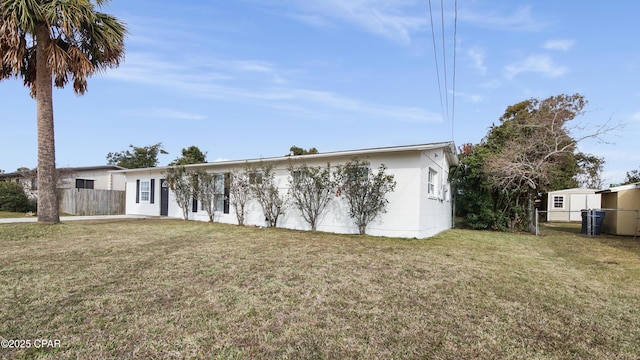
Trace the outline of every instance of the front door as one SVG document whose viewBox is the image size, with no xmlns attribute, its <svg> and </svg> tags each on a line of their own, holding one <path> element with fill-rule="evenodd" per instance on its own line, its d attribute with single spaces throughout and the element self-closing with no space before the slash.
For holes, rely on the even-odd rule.
<svg viewBox="0 0 640 360">
<path fill-rule="evenodd" d="M 168 216 L 169 194 L 169 189 L 168 182 L 164 179 L 160 179 L 161 186 L 160 201 L 160 215 L 163 216 Z"/>
</svg>

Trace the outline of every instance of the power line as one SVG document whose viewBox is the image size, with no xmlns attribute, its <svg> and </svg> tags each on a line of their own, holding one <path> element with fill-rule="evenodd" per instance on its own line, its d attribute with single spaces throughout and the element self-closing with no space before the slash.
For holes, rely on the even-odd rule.
<svg viewBox="0 0 640 360">
<path fill-rule="evenodd" d="M 444 0 L 441 0 L 441 18 L 442 40 L 443 64 L 444 80 L 445 96 L 446 114 L 448 123 L 450 121 L 449 112 L 448 90 L 447 67 L 446 55 L 445 34 L 445 30 L 444 7 Z"/>
<path fill-rule="evenodd" d="M 454 133 L 455 111 L 456 85 L 456 70 L 457 36 L 457 19 L 458 15 L 457 0 L 454 0 L 454 36 L 453 43 L 454 41 L 453 48 L 453 83 L 452 106 L 451 129 L 451 140 L 454 141 Z"/>
<path fill-rule="evenodd" d="M 441 10 L 442 51 L 443 63 L 444 91 L 445 93 L 443 102 L 442 85 L 440 75 L 435 29 L 433 19 L 433 13 L 431 0 L 428 0 L 431 27 L 433 47 L 436 71 L 439 95 L 442 114 L 447 123 L 451 125 L 451 140 L 453 141 L 454 137 L 455 115 L 456 81 L 457 53 L 457 23 L 458 11 L 457 0 L 454 0 L 453 48 L 453 58 L 452 95 L 451 108 L 449 104 L 448 77 L 447 61 L 445 21 L 444 0 L 440 0 Z"/>
<path fill-rule="evenodd" d="M 432 11 L 431 0 L 428 1 L 429 7 L 430 17 L 432 36 L 434 55 L 436 69 L 438 88 L 440 99 L 441 110 L 443 118 L 444 118 L 448 121 L 449 120 L 445 118 L 445 114 L 442 93 L 442 89 L 440 81 L 440 76 L 439 71 L 437 51 L 434 26 L 433 21 L 433 15 Z"/>
</svg>

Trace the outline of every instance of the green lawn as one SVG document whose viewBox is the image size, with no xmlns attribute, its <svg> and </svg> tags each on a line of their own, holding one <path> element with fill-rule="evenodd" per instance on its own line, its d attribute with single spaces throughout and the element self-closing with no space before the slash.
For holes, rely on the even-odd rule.
<svg viewBox="0 0 640 360">
<path fill-rule="evenodd" d="M 13 212 L 4 211 L 0 211 L 0 218 L 20 218 L 25 217 L 25 213 Z"/>
<path fill-rule="evenodd" d="M 542 228 L 543 236 L 453 230 L 423 241 L 328 234 L 168 220 L 123 220 L 67 223 L 61 225 L 15 224 L 0 225 L 0 339 L 60 340 L 59 348 L 0 349 L 0 358 L 177 358 L 402 359 L 406 358 L 427 359 L 637 359 L 640 352 L 640 240 L 620 237 L 582 237 L 574 224 Z"/>
</svg>

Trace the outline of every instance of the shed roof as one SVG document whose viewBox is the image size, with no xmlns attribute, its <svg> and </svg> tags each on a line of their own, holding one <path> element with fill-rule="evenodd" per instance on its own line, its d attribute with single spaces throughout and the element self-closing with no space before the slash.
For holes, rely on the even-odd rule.
<svg viewBox="0 0 640 360">
<path fill-rule="evenodd" d="M 640 188 L 640 181 L 636 183 L 628 184 L 609 188 L 609 189 L 602 190 L 595 192 L 600 194 L 607 193 L 613 193 L 621 191 L 634 189 L 639 188 Z"/>
<path fill-rule="evenodd" d="M 550 191 L 547 193 L 551 195 L 560 194 L 593 194 L 598 193 L 599 189 L 595 189 L 575 188 L 572 188 L 568 189 L 564 189 L 552 191 Z"/>
</svg>

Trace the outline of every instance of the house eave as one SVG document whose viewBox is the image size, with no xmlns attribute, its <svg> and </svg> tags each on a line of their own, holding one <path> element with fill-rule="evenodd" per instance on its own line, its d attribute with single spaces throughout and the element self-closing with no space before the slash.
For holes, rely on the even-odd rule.
<svg viewBox="0 0 640 360">
<path fill-rule="evenodd" d="M 367 156 L 365 155 L 417 151 L 423 151 L 444 148 L 450 162 L 454 165 L 458 163 L 458 159 L 453 142 L 441 142 L 435 143 L 401 146 L 383 147 L 364 149 L 339 151 L 292 156 L 285 156 L 236 160 L 229 160 L 195 164 L 184 165 L 185 168 L 194 169 L 209 167 L 225 167 L 236 166 L 246 164 L 255 164 L 260 162 L 269 163 L 293 160 L 313 160 L 327 158 L 348 157 Z M 159 167 L 132 169 L 128 169 L 109 171 L 112 173 L 131 173 L 155 171 L 166 171 L 174 166 L 163 166 Z"/>
</svg>

